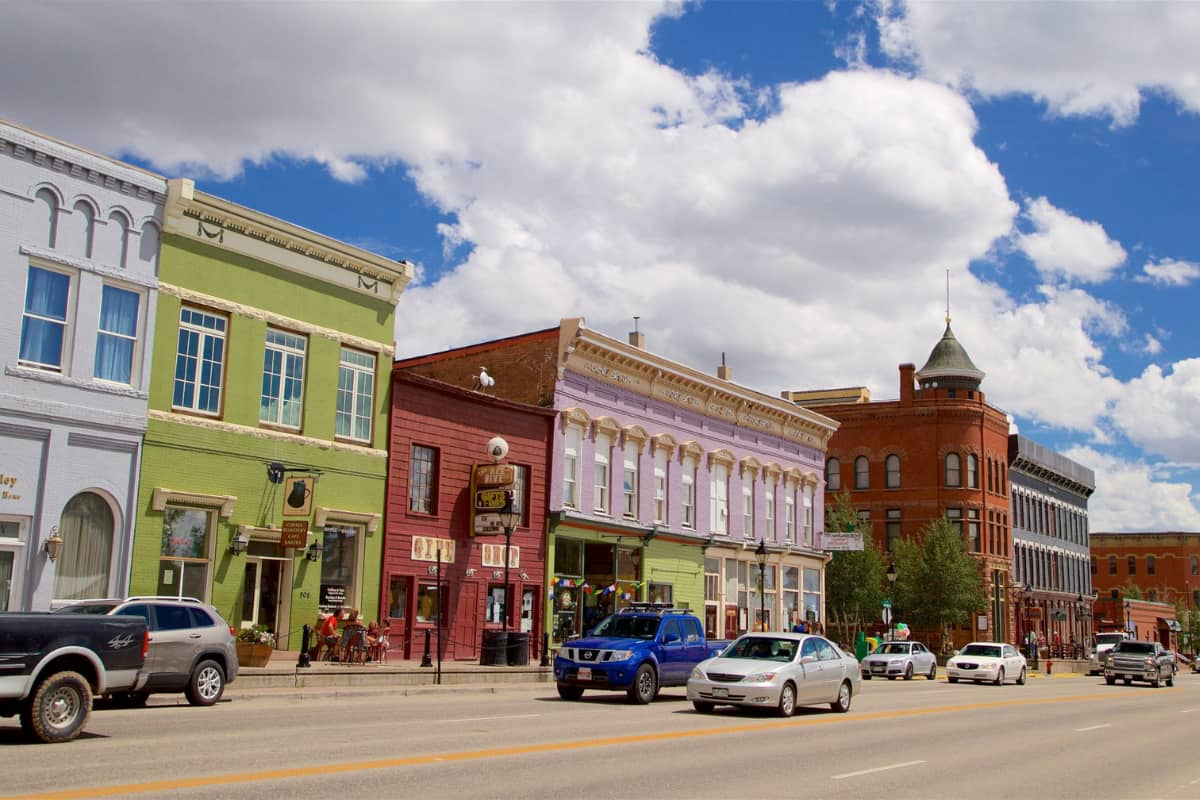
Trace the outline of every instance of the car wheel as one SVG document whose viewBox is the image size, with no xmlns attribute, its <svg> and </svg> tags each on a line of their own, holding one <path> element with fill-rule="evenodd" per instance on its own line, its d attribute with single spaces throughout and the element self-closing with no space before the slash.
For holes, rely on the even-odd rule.
<svg viewBox="0 0 1200 800">
<path fill-rule="evenodd" d="M 698 713 L 707 714 L 712 713 L 715 708 L 715 704 L 709 702 L 699 701 L 693 701 L 694 708 Z"/>
<path fill-rule="evenodd" d="M 1105 680 L 1107 685 L 1111 686 L 1116 684 L 1116 678 L 1111 676 L 1106 676 Z"/>
<path fill-rule="evenodd" d="M 845 713 L 850 710 L 852 698 L 852 689 L 849 681 L 843 681 L 839 687 L 837 699 L 829 705 L 833 711 L 839 713 Z"/>
<path fill-rule="evenodd" d="M 1132 678 L 1125 678 L 1123 681 L 1125 686 L 1131 686 L 1132 684 Z"/>
<path fill-rule="evenodd" d="M 931 681 L 936 680 L 937 674 L 937 664 L 935 660 L 931 665 L 929 672 L 926 677 Z"/>
<path fill-rule="evenodd" d="M 574 701 L 580 699 L 584 693 L 584 689 L 580 687 L 561 684 L 557 684 L 557 692 L 561 699 L 570 701 Z"/>
<path fill-rule="evenodd" d="M 657 679 L 654 669 L 648 664 L 643 664 L 637 670 L 633 683 L 629 688 L 628 693 L 629 700 L 636 704 L 644 705 L 650 703 L 654 698 L 658 691 Z"/>
<path fill-rule="evenodd" d="M 904 675 L 905 681 L 912 680 L 913 676 L 913 666 L 911 662 L 907 664 Z"/>
<path fill-rule="evenodd" d="M 781 717 L 790 717 L 794 713 L 796 705 L 796 691 L 795 686 L 789 682 L 782 687 L 779 700 L 776 711 L 777 715 Z"/>
<path fill-rule="evenodd" d="M 46 743 L 52 743 L 69 741 L 77 737 L 83 729 L 91 712 L 93 699 L 90 683 L 81 675 L 73 670 L 52 674 L 40 683 L 31 698 L 22 705 L 20 713 L 21 727 L 30 735 Z"/>
<path fill-rule="evenodd" d="M 1172 670 L 1167 676 L 1165 680 L 1167 687 L 1174 687 L 1174 670 Z"/>
<path fill-rule="evenodd" d="M 994 681 L 994 685 L 999 686 L 1003 684 L 1005 680 L 1005 674 L 1004 669 L 1005 668 L 1001 667 L 998 672 L 995 680 Z"/>
<path fill-rule="evenodd" d="M 189 678 L 188 684 L 185 690 L 185 694 L 190 704 L 197 706 L 210 706 L 214 704 L 221 698 L 225 685 L 225 672 L 218 663 L 212 660 L 205 660 L 197 664 Z"/>
<path fill-rule="evenodd" d="M 1026 668 L 1022 667 L 1017 682 L 1018 685 L 1025 685 L 1027 678 Z"/>
<path fill-rule="evenodd" d="M 862 676 L 861 676 L 863 680 L 870 680 L 873 678 L 872 677 L 871 673 L 867 672 L 862 674 Z"/>
<path fill-rule="evenodd" d="M 958 682 L 958 678 L 949 676 L 947 678 L 948 683 L 952 684 L 956 684 Z"/>
<path fill-rule="evenodd" d="M 1153 688 L 1161 688 L 1163 683 L 1162 672 L 1160 668 L 1156 673 L 1153 679 L 1150 683 Z"/>
</svg>

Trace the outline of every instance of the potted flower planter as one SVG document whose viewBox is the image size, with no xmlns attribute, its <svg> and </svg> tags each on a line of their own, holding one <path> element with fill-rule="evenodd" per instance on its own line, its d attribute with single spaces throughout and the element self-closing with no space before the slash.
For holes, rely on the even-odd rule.
<svg viewBox="0 0 1200 800">
<path fill-rule="evenodd" d="M 248 642 L 239 640 L 236 644 L 237 654 L 239 665 L 243 667 L 265 667 L 268 663 L 274 648 L 270 645 Z"/>
</svg>

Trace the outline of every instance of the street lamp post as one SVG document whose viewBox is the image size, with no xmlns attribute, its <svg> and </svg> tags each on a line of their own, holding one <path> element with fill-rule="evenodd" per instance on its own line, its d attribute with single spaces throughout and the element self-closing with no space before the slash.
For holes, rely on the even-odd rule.
<svg viewBox="0 0 1200 800">
<path fill-rule="evenodd" d="M 500 514 L 500 520 L 503 527 L 505 539 L 504 556 L 504 582 L 502 616 L 502 631 L 507 635 L 510 610 L 509 595 L 510 590 L 509 579 L 511 538 L 515 528 L 520 522 L 521 512 L 518 504 L 515 500 L 513 491 L 509 490 L 506 504 Z"/>
<path fill-rule="evenodd" d="M 767 627 L 765 611 L 765 571 L 768 554 L 764 539 L 760 539 L 758 546 L 755 551 L 755 556 L 759 567 L 760 621 L 760 630 L 765 631 Z"/>
<path fill-rule="evenodd" d="M 894 635 L 897 608 L 896 610 L 895 596 L 896 584 L 898 573 L 897 568 L 893 560 L 890 564 L 886 572 L 886 576 L 890 586 L 891 601 L 889 626 L 890 628 L 889 639 L 895 639 L 895 633 Z"/>
</svg>

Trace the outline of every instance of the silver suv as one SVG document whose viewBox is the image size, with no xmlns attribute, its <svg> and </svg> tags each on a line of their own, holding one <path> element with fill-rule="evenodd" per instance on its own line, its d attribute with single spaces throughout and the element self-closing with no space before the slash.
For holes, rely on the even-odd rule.
<svg viewBox="0 0 1200 800">
<path fill-rule="evenodd" d="M 237 674 L 236 633 L 215 608 L 195 598 L 136 596 L 123 599 L 86 600 L 55 609 L 55 613 L 88 613 L 106 615 L 139 616 L 146 619 L 149 630 L 149 646 L 143 670 L 150 677 L 140 691 L 123 694 L 113 698 L 127 705 L 144 705 L 149 694 L 183 692 L 191 705 L 208 706 L 215 704 L 222 695 L 226 684 L 233 682 Z"/>
</svg>

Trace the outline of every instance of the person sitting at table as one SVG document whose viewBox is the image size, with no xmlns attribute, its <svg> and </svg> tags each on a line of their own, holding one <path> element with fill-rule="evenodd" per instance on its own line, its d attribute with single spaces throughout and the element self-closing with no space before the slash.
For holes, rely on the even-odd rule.
<svg viewBox="0 0 1200 800">
<path fill-rule="evenodd" d="M 366 661 L 379 661 L 378 654 L 380 634 L 378 623 L 373 620 L 368 623 L 366 634 Z"/>
<path fill-rule="evenodd" d="M 326 648 L 330 660 L 336 658 L 339 641 L 337 633 L 337 625 L 340 609 L 335 609 L 324 618 L 318 625 L 317 642 L 316 650 L 313 658 L 319 662 L 322 645 Z"/>
</svg>

